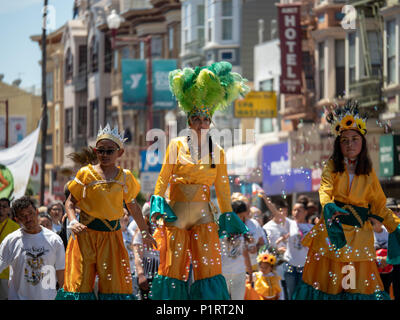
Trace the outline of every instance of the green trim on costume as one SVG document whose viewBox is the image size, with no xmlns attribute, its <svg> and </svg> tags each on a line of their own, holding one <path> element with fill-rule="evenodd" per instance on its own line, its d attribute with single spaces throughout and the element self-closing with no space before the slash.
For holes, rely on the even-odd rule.
<svg viewBox="0 0 400 320">
<path fill-rule="evenodd" d="M 219 228 L 218 233 L 220 238 L 221 238 L 235 234 L 244 234 L 248 232 L 249 231 L 246 225 L 240 219 L 235 212 L 227 212 L 220 215 L 218 225 L 219 223 Z"/>
<path fill-rule="evenodd" d="M 66 291 L 62 288 L 60 288 L 57 292 L 57 294 L 55 300 L 97 300 L 95 294 L 92 292 L 83 293 L 81 292 L 70 292 Z"/>
<path fill-rule="evenodd" d="M 396 229 L 391 233 L 389 235 L 388 242 L 388 246 L 387 263 L 390 264 L 395 265 L 400 264 L 400 225 L 398 225 Z"/>
<path fill-rule="evenodd" d="M 220 274 L 215 276 L 195 281 L 190 288 L 190 300 L 230 300 L 230 297 L 226 283 L 226 281 L 222 274 Z"/>
<path fill-rule="evenodd" d="M 345 246 L 347 242 L 342 227 L 342 223 L 361 226 L 351 213 L 341 208 L 340 205 L 342 203 L 329 203 L 324 206 L 323 212 L 325 224 L 329 238 L 330 242 L 334 245 L 335 251 Z M 347 218 L 344 222 L 342 216 L 338 216 L 339 222 L 331 220 L 336 211 L 348 214 L 345 218 Z M 350 220 L 352 216 L 354 218 L 351 220 Z"/>
<path fill-rule="evenodd" d="M 99 300 L 137 300 L 134 294 L 118 294 L 114 293 L 108 294 L 100 293 L 98 294 Z"/>
<path fill-rule="evenodd" d="M 151 300 L 189 300 L 189 287 L 187 282 L 180 280 L 157 274 L 152 281 L 151 292 L 149 296 Z"/>
<path fill-rule="evenodd" d="M 177 220 L 177 218 L 170 206 L 168 204 L 163 197 L 156 195 L 152 195 L 150 201 L 150 220 L 155 213 L 159 213 L 163 216 L 164 216 L 166 222 L 173 222 Z"/>
<path fill-rule="evenodd" d="M 88 228 L 97 231 L 108 231 L 108 232 L 112 231 L 116 231 L 120 229 L 121 228 L 120 221 L 121 220 L 104 220 L 114 229 L 110 230 L 110 229 L 102 220 L 95 218 L 93 221 L 88 224 L 87 225 Z"/>
<path fill-rule="evenodd" d="M 312 286 L 307 284 L 301 280 L 300 280 L 292 297 L 292 300 L 391 300 L 390 295 L 385 291 L 378 291 L 372 294 L 366 295 L 368 294 L 342 292 L 338 294 L 329 294 L 321 291 L 317 289 Z"/>
</svg>

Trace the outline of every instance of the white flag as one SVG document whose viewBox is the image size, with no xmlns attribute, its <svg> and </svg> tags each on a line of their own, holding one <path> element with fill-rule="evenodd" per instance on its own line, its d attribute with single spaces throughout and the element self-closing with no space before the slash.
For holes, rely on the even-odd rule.
<svg viewBox="0 0 400 320">
<path fill-rule="evenodd" d="M 24 196 L 29 179 L 33 161 L 35 155 L 40 129 L 40 123 L 38 128 L 19 142 L 11 147 L 6 149 L 0 150 L 0 198 L 7 198 L 11 200 L 20 198 L 20 197 Z"/>
</svg>

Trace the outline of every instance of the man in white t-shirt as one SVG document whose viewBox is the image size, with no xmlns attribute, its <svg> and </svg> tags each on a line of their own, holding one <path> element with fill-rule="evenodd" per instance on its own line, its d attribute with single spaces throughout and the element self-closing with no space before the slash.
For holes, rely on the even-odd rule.
<svg viewBox="0 0 400 320">
<path fill-rule="evenodd" d="M 288 206 L 287 202 L 283 200 L 279 200 L 275 205 L 275 207 L 271 207 L 271 203 L 268 203 L 272 214 L 273 218 L 264 225 L 263 228 L 267 233 L 268 239 L 270 246 L 275 247 L 280 252 L 284 254 L 287 248 L 287 240 L 289 232 L 289 219 L 287 218 L 288 214 Z M 281 300 L 285 300 L 287 295 L 286 284 L 284 278 L 284 265 L 280 264 L 276 269 L 277 274 L 281 277 L 281 285 L 283 289 L 283 294 L 279 295 Z"/>
<path fill-rule="evenodd" d="M 12 212 L 15 219 L 22 227 L 7 236 L 0 246 L 0 272 L 10 265 L 9 300 L 54 300 L 56 296 L 56 283 L 62 288 L 64 280 L 65 258 L 65 252 L 63 243 L 60 237 L 55 233 L 39 225 L 38 212 L 33 201 L 28 197 L 23 197 L 14 201 L 12 207 Z"/>
</svg>

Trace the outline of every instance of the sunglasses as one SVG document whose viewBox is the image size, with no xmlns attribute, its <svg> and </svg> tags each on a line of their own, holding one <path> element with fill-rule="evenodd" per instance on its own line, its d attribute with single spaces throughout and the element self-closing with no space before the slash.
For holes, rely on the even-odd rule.
<svg viewBox="0 0 400 320">
<path fill-rule="evenodd" d="M 101 155 L 112 155 L 114 152 L 120 150 L 118 149 L 100 149 L 94 148 L 94 152 Z"/>
</svg>

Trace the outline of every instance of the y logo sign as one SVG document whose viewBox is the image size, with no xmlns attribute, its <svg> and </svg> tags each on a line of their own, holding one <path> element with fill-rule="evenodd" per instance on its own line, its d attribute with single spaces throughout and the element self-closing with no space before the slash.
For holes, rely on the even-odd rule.
<svg viewBox="0 0 400 320">
<path fill-rule="evenodd" d="M 130 77 L 132 81 L 131 88 L 132 89 L 136 89 L 138 86 L 140 81 L 143 76 L 143 74 L 131 74 Z"/>
</svg>

